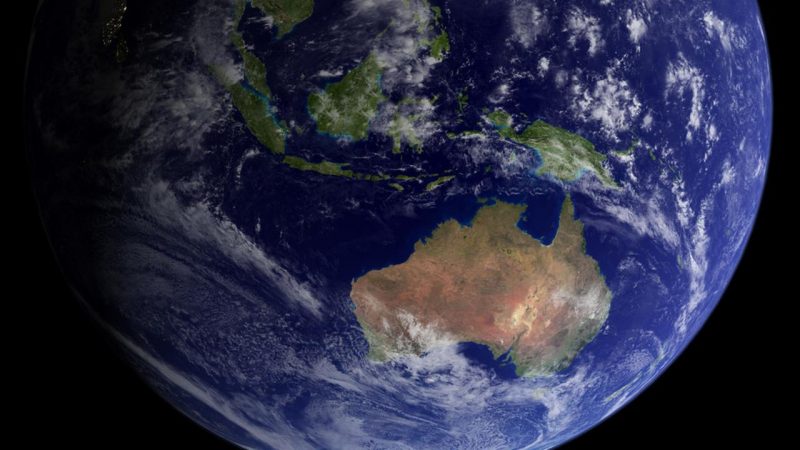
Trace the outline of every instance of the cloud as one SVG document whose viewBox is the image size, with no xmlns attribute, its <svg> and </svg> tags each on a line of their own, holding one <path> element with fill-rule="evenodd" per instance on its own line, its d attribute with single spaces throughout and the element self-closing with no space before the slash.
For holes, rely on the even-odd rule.
<svg viewBox="0 0 800 450">
<path fill-rule="evenodd" d="M 243 395 L 234 396 L 229 393 L 224 394 L 206 385 L 200 381 L 180 371 L 144 349 L 103 321 L 99 321 L 128 352 L 136 357 L 154 371 L 165 381 L 178 388 L 195 400 L 224 417 L 229 423 L 239 427 L 255 440 L 262 444 L 276 448 L 313 449 L 302 434 L 288 426 L 287 418 L 277 416 L 275 407 L 265 408 L 261 402 Z M 256 420 L 253 413 L 254 408 L 259 412 Z"/>
<path fill-rule="evenodd" d="M 630 204 L 623 203 L 621 198 L 616 198 L 606 195 L 595 197 L 596 206 L 607 213 L 614 220 L 627 225 L 640 236 L 648 236 L 660 242 L 664 247 L 674 249 L 680 246 L 680 236 L 673 222 L 665 215 L 664 200 L 661 196 L 655 195 L 649 198 L 641 198 Z"/>
<path fill-rule="evenodd" d="M 509 15 L 513 32 L 512 38 L 524 47 L 527 48 L 535 44 L 538 36 L 548 32 L 549 28 L 549 22 L 547 16 L 547 11 L 544 11 L 534 3 L 529 1 L 518 1 L 513 3 L 509 9 Z"/>
<path fill-rule="evenodd" d="M 628 30 L 629 34 L 629 38 L 632 43 L 638 44 L 643 37 L 646 33 L 648 28 L 646 23 L 643 18 L 636 16 L 629 8 L 626 13 L 626 26 Z"/>
<path fill-rule="evenodd" d="M 703 110 L 703 101 L 705 97 L 705 83 L 703 74 L 698 68 L 694 66 L 680 53 L 678 59 L 668 65 L 666 73 L 666 86 L 665 97 L 668 98 L 674 95 L 680 98 L 685 97 L 687 93 L 690 98 L 691 105 L 689 115 L 687 122 L 687 140 L 691 140 L 694 132 L 701 126 L 701 117 Z"/>
<path fill-rule="evenodd" d="M 380 65 L 384 68 L 382 83 L 385 90 L 391 91 L 400 85 L 412 88 L 422 87 L 432 67 L 439 62 L 434 58 L 423 57 L 421 42 L 432 42 L 434 35 L 434 19 L 428 2 L 419 0 L 352 0 L 352 6 L 354 13 L 352 19 L 357 21 L 372 20 L 377 16 L 391 17 L 391 23 L 380 36 L 375 39 L 373 50 L 376 54 Z"/>
<path fill-rule="evenodd" d="M 628 130 L 642 111 L 642 106 L 640 100 L 627 81 L 622 78 L 617 72 L 621 63 L 617 62 L 607 69 L 605 76 L 595 81 L 591 88 L 587 87 L 574 76 L 570 90 L 572 100 L 571 109 L 576 116 L 584 121 L 598 123 L 608 138 L 619 141 L 618 134 Z"/>
<path fill-rule="evenodd" d="M 721 19 L 712 11 L 707 11 L 703 16 L 703 21 L 707 33 L 709 37 L 717 37 L 719 40 L 723 48 L 729 53 L 732 49 L 732 43 L 735 39 L 735 31 L 732 25 L 730 25 Z"/>
<path fill-rule="evenodd" d="M 539 76 L 542 77 L 548 72 L 550 65 L 550 60 L 546 57 L 541 57 L 538 62 L 537 67 Z"/>
<path fill-rule="evenodd" d="M 235 224 L 221 215 L 214 215 L 205 202 L 184 205 L 178 200 L 167 181 L 154 180 L 149 182 L 147 189 L 147 212 L 164 227 L 192 243 L 211 246 L 243 269 L 255 271 L 282 293 L 285 299 L 302 307 L 320 319 L 323 305 L 311 291 L 307 283 L 301 282 L 277 261 L 266 255 L 262 249 L 248 238 Z"/>
<path fill-rule="evenodd" d="M 568 13 L 566 29 L 570 34 L 568 42 L 574 49 L 579 41 L 585 41 L 589 44 L 587 52 L 590 56 L 594 56 L 604 45 L 604 41 L 601 36 L 602 32 L 599 19 L 589 15 L 578 8 L 574 8 Z"/>
</svg>

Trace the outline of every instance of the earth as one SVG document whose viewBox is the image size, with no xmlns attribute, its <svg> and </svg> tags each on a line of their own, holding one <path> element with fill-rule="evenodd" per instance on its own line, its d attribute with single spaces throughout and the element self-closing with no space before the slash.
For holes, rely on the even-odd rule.
<svg viewBox="0 0 800 450">
<path fill-rule="evenodd" d="M 152 388 L 190 418 L 228 441 L 246 448 L 546 448 L 566 442 L 620 409 L 660 375 L 688 344 L 715 307 L 740 259 L 758 210 L 768 161 L 772 118 L 772 94 L 766 45 L 756 1 L 532 1 L 368 0 L 102 1 L 44 1 L 38 10 L 29 62 L 26 95 L 29 153 L 43 221 L 63 271 L 82 302 Z"/>
</svg>

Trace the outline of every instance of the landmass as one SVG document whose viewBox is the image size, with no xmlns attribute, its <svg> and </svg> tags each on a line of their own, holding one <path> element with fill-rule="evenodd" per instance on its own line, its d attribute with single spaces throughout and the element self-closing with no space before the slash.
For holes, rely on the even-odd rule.
<svg viewBox="0 0 800 450">
<path fill-rule="evenodd" d="M 640 144 L 639 139 L 632 141 L 630 145 L 626 148 L 621 150 L 612 150 L 612 153 L 618 156 L 628 156 L 633 155 L 636 150 Z"/>
<path fill-rule="evenodd" d="M 127 41 L 123 35 L 123 23 L 125 15 L 127 11 L 127 0 L 114 0 L 112 1 L 102 2 L 99 6 L 99 12 L 100 16 L 105 18 L 102 33 L 102 42 L 104 46 L 108 48 L 113 46 L 115 58 L 117 62 L 121 63 L 127 58 L 128 50 Z"/>
<path fill-rule="evenodd" d="M 418 153 L 423 152 L 423 140 L 420 134 L 424 134 L 426 127 L 430 125 L 428 122 L 430 111 L 432 111 L 437 98 L 430 99 L 426 98 L 406 97 L 396 104 L 396 109 L 389 124 L 387 135 L 393 139 L 393 145 L 392 149 L 393 153 L 401 153 L 402 147 L 402 143 L 406 143 L 409 147 Z"/>
<path fill-rule="evenodd" d="M 280 154 L 285 153 L 285 144 L 286 130 L 272 115 L 268 99 L 262 95 L 239 83 L 234 83 L 226 85 L 235 106 L 243 116 L 246 126 L 257 140 L 273 153 Z"/>
<path fill-rule="evenodd" d="M 450 45 L 449 36 L 447 32 L 443 31 L 430 43 L 430 53 L 432 57 L 439 61 L 443 60 L 445 55 L 450 51 Z"/>
<path fill-rule="evenodd" d="M 458 93 L 457 99 L 458 109 L 459 114 L 462 114 L 465 110 L 469 103 L 469 97 L 465 89 Z"/>
<path fill-rule="evenodd" d="M 395 105 L 396 109 L 385 133 L 393 139 L 392 153 L 401 153 L 403 143 L 407 144 L 410 148 L 419 153 L 423 151 L 423 143 L 424 139 L 436 125 L 433 124 L 437 121 L 432 117 L 433 106 L 439 97 L 429 98 L 406 96 Z M 430 5 L 429 1 L 422 0 L 421 5 L 428 13 L 413 14 L 417 25 L 417 33 L 413 38 L 417 48 L 423 50 L 427 49 L 428 55 L 436 61 L 442 61 L 450 50 L 450 44 L 449 35 L 442 25 L 442 11 L 440 7 Z M 406 7 L 413 7 L 411 2 L 407 2 Z M 425 57 L 424 52 L 421 56 Z"/>
<path fill-rule="evenodd" d="M 241 113 L 247 127 L 256 139 L 273 153 L 280 154 L 285 153 L 285 142 L 288 132 L 285 126 L 278 121 L 273 112 L 270 104 L 271 92 L 266 80 L 267 72 L 264 63 L 248 49 L 240 33 L 233 31 L 231 35 L 231 41 L 242 59 L 244 76 L 244 80 L 230 80 L 219 68 L 211 68 L 215 76 L 220 83 L 224 85 L 231 96 L 234 107 Z M 235 23 L 239 23 L 243 15 L 246 4 L 245 0 L 240 0 L 235 4 L 234 17 Z"/>
<path fill-rule="evenodd" d="M 272 18 L 274 26 L 277 28 L 277 37 L 281 37 L 290 32 L 296 25 L 310 17 L 313 12 L 314 4 L 314 0 L 252 0 L 252 4 L 266 15 Z"/>
<path fill-rule="evenodd" d="M 431 105 L 436 100 L 407 96 L 395 103 L 389 99 L 390 95 L 384 95 L 381 79 L 386 70 L 408 70 L 407 64 L 415 64 L 411 59 L 399 63 L 395 61 L 382 59 L 377 56 L 384 50 L 381 46 L 381 39 L 395 27 L 406 31 L 406 24 L 393 22 L 376 37 L 369 54 L 358 66 L 348 72 L 340 81 L 328 84 L 323 90 L 310 95 L 308 101 L 309 112 L 316 122 L 318 132 L 339 137 L 345 137 L 355 141 L 366 139 L 371 122 L 379 114 L 379 105 L 388 101 L 387 116 L 381 116 L 375 130 L 393 139 L 392 152 L 401 153 L 403 142 L 417 152 L 421 152 L 424 138 L 432 128 Z M 431 58 L 436 61 L 442 61 L 450 49 L 449 35 L 441 25 L 442 11 L 439 7 L 431 6 L 427 0 L 415 1 L 408 0 L 402 3 L 410 11 L 409 18 L 415 26 L 402 37 L 402 42 L 408 42 L 409 49 L 413 46 L 415 58 Z M 402 64 L 402 67 L 389 67 L 388 64 Z"/>
<path fill-rule="evenodd" d="M 245 78 L 248 84 L 259 93 L 267 97 L 271 97 L 271 91 L 266 81 L 267 73 L 265 64 L 252 53 L 248 50 L 242 37 L 239 33 L 233 33 L 231 38 L 243 61 Z"/>
<path fill-rule="evenodd" d="M 382 67 L 375 52 L 371 52 L 340 80 L 329 84 L 322 90 L 311 94 L 308 99 L 308 109 L 317 126 L 319 132 L 359 141 L 367 138 L 371 121 L 376 117 L 380 103 L 388 100 L 381 88 Z M 534 149 L 541 157 L 541 164 L 537 171 L 567 182 L 575 181 L 585 172 L 592 172 L 606 185 L 616 187 L 616 183 L 603 166 L 606 156 L 596 151 L 592 143 L 580 136 L 538 120 L 518 133 L 513 126 L 513 116 L 501 109 L 486 113 L 486 117 L 502 137 Z M 239 32 L 232 31 L 231 40 L 242 60 L 243 80 L 227 80 L 220 70 L 214 72 L 230 94 L 233 104 L 242 115 L 247 127 L 257 140 L 274 154 L 286 153 L 286 139 L 289 133 L 288 127 L 276 117 L 270 102 L 272 93 L 267 81 L 267 69 L 264 63 L 250 50 Z M 436 99 L 406 97 L 394 105 L 385 133 L 393 140 L 392 151 L 399 154 L 404 143 L 417 152 L 422 152 L 424 136 L 431 132 L 428 116 Z M 397 190 L 403 180 L 379 174 L 355 173 L 344 164 L 329 162 L 312 163 L 297 157 L 285 157 L 282 161 L 295 169 L 371 181 L 396 181 L 391 185 Z M 313 10 L 313 0 L 297 2 L 265 0 L 251 4 L 280 19 L 284 27 L 295 24 L 309 16 Z M 443 29 L 432 41 L 423 41 L 423 46 L 429 48 L 431 56 L 438 59 L 449 51 L 449 37 Z M 415 16 L 420 21 L 421 33 L 430 33 L 440 24 L 441 10 L 431 6 L 433 20 Z M 451 180 L 448 175 L 429 182 L 425 187 L 430 191 Z M 235 21 L 240 22 L 247 4 L 244 0 L 236 2 Z M 462 91 L 458 97 L 458 109 L 463 112 L 468 100 L 466 92 Z M 477 132 L 468 131 L 457 135 L 449 133 L 450 138 L 474 136 Z"/>
<path fill-rule="evenodd" d="M 486 116 L 498 130 L 501 136 L 519 144 L 529 147 L 537 151 L 541 158 L 541 165 L 537 170 L 537 174 L 546 174 L 563 181 L 570 182 L 577 180 L 584 172 L 592 172 L 604 185 L 615 188 L 618 186 L 603 164 L 606 159 L 605 155 L 597 151 L 592 143 L 586 139 L 576 134 L 549 124 L 541 120 L 537 120 L 525 128 L 521 133 L 517 133 L 512 126 L 512 118 L 506 111 L 497 110 Z"/>
<path fill-rule="evenodd" d="M 406 115 L 398 112 L 393 115 L 389 128 L 388 134 L 393 140 L 393 145 L 392 149 L 393 153 L 401 153 L 402 147 L 402 143 L 405 142 L 418 153 L 422 151 L 422 140 L 417 136 L 415 122 L 417 118 L 413 115 Z"/>
<path fill-rule="evenodd" d="M 451 175 L 442 176 L 430 182 L 426 186 L 426 191 L 432 191 L 454 179 L 456 177 Z"/>
<path fill-rule="evenodd" d="M 426 1 L 425 4 L 429 6 L 431 11 L 432 12 L 434 17 L 434 21 L 438 24 L 440 21 L 442 17 L 442 11 L 440 7 L 436 6 L 430 6 L 429 1 Z"/>
<path fill-rule="evenodd" d="M 295 169 L 303 171 L 309 171 L 324 175 L 342 177 L 360 180 L 377 181 L 392 180 L 390 176 L 379 174 L 359 173 L 346 168 L 347 164 L 328 161 L 315 162 L 311 162 L 296 156 L 287 156 L 283 158 L 283 163 Z"/>
<path fill-rule="evenodd" d="M 375 54 L 371 54 L 337 83 L 329 84 L 324 91 L 313 94 L 309 99 L 309 110 L 316 119 L 319 131 L 337 135 L 344 135 L 357 139 L 366 138 L 370 121 L 383 97 L 380 86 L 380 78 L 382 71 Z M 267 67 L 250 49 L 241 34 L 234 29 L 231 33 L 231 41 L 242 60 L 243 79 L 234 80 L 217 66 L 211 68 L 215 78 L 229 91 L 234 106 L 241 114 L 248 129 L 255 138 L 271 152 L 280 155 L 286 153 L 286 138 L 289 133 L 289 127 L 279 119 L 270 104 L 272 92 L 267 82 Z M 414 182 L 431 190 L 448 181 L 454 177 L 441 177 L 437 174 L 423 174 L 416 176 L 351 171 L 348 164 L 329 161 L 312 162 L 298 156 L 282 156 L 281 162 L 294 169 L 324 175 L 376 182 L 389 181 L 389 186 L 398 191 L 404 191 L 403 183 Z M 401 143 L 405 142 L 421 152 L 422 139 L 416 135 L 421 117 L 412 112 L 418 109 L 431 109 L 431 99 L 409 97 L 399 102 L 398 111 L 392 120 L 390 132 L 395 141 L 395 151 L 399 152 Z M 242 19 L 248 3 L 244 0 L 235 3 L 233 18 L 237 25 Z M 271 5 L 276 8 L 280 6 L 278 2 Z M 270 2 L 260 2 L 262 7 Z M 442 16 L 440 10 L 437 19 Z"/>
<path fill-rule="evenodd" d="M 505 130 L 511 127 L 512 123 L 512 116 L 504 110 L 495 110 L 487 115 L 487 117 L 494 126 L 501 130 Z"/>
<path fill-rule="evenodd" d="M 481 208 L 467 227 L 452 219 L 440 224 L 429 238 L 417 242 L 411 255 L 406 262 L 367 273 L 353 282 L 351 292 L 357 318 L 361 324 L 370 347 L 369 358 L 381 361 L 408 354 L 419 355 L 435 347 L 460 342 L 473 342 L 487 345 L 497 358 L 508 351 L 520 376 L 534 376 L 552 373 L 567 367 L 585 344 L 593 339 L 608 316 L 611 294 L 595 260 L 586 255 L 582 224 L 575 218 L 572 201 L 567 197 L 562 206 L 559 229 L 551 245 L 543 245 L 516 226 L 527 207 L 499 201 Z"/>
<path fill-rule="evenodd" d="M 389 182 L 388 186 L 396 190 L 401 192 L 405 190 L 403 183 L 416 183 L 420 185 L 431 179 L 425 186 L 426 191 L 431 191 L 455 178 L 456 177 L 451 175 L 441 176 L 437 174 L 422 174 L 417 176 L 413 176 L 401 174 L 391 174 L 360 172 L 350 169 L 348 163 L 341 163 L 324 160 L 317 162 L 313 162 L 298 156 L 287 155 L 280 161 L 284 164 L 296 170 L 308 172 L 313 172 L 321 175 L 347 178 L 355 180 L 375 182 Z"/>
<path fill-rule="evenodd" d="M 357 141 L 367 137 L 370 120 L 376 116 L 378 106 L 385 98 L 380 87 L 380 77 L 382 70 L 373 52 L 355 68 L 349 72 L 339 81 L 327 85 L 324 91 L 313 93 L 308 100 L 308 107 L 311 115 L 316 121 L 318 131 L 337 136 L 345 136 Z"/>
</svg>

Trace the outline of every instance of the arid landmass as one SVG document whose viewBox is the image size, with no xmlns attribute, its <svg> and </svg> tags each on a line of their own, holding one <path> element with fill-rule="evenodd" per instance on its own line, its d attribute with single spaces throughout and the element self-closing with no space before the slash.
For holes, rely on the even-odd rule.
<svg viewBox="0 0 800 450">
<path fill-rule="evenodd" d="M 406 262 L 368 273 L 353 282 L 351 296 L 356 306 L 356 314 L 369 341 L 371 358 L 381 360 L 404 354 L 420 354 L 438 345 L 451 345 L 457 342 L 474 342 L 486 344 L 497 357 L 510 350 L 519 375 L 532 376 L 549 373 L 565 368 L 585 344 L 593 339 L 608 316 L 611 294 L 598 268 L 597 262 L 585 253 L 583 225 L 574 218 L 573 204 L 568 196 L 563 205 L 557 234 L 551 245 L 545 246 L 516 226 L 526 206 L 500 202 L 482 207 L 469 226 L 463 226 L 453 219 L 438 225 L 430 238 L 416 243 L 414 251 Z"/>
</svg>

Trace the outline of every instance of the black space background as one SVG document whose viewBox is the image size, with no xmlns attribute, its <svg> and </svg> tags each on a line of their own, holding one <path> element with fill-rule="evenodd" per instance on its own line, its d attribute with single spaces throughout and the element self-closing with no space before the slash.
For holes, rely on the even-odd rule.
<svg viewBox="0 0 800 450">
<path fill-rule="evenodd" d="M 791 368 L 798 354 L 796 337 L 788 339 L 798 326 L 790 324 L 798 296 L 796 287 L 789 289 L 790 271 L 797 271 L 795 214 L 798 195 L 795 159 L 797 139 L 790 140 L 789 131 L 798 115 L 789 88 L 798 41 L 789 35 L 793 13 L 787 2 L 760 1 L 770 48 L 775 96 L 775 123 L 767 186 L 758 221 L 743 260 L 721 303 L 691 345 L 660 379 L 628 406 L 595 429 L 566 445 L 567 449 L 610 448 L 683 448 L 728 447 L 768 448 L 797 445 L 796 439 L 783 440 L 794 430 L 786 426 L 794 408 L 797 374 Z M 3 195 L 3 224 L 12 228 L 3 233 L 4 284 L 0 322 L 6 338 L 2 341 L 4 382 L 0 402 L 3 411 L 2 440 L 23 447 L 132 448 L 161 448 L 226 449 L 231 447 L 203 430 L 162 401 L 120 360 L 71 295 L 54 262 L 40 224 L 29 181 L 29 170 L 25 157 L 21 118 L 22 90 L 29 32 L 36 1 L 24 0 L 3 5 L 4 42 L 12 47 L 3 57 L 5 126 L 4 181 L 10 182 Z"/>
</svg>

